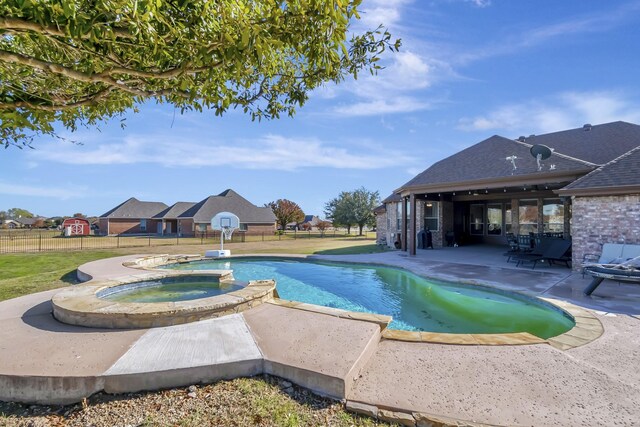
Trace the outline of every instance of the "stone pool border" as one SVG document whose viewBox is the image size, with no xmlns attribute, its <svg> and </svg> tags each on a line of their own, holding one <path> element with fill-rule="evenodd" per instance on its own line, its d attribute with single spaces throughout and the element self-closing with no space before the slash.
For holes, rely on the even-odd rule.
<svg viewBox="0 0 640 427">
<path fill-rule="evenodd" d="M 103 280 L 81 285 L 60 292 L 52 297 L 53 316 L 59 321 L 71 325 L 113 329 L 134 329 L 160 327 L 176 325 L 214 318 L 244 311 L 271 300 L 277 295 L 274 280 L 262 280 L 250 281 L 244 288 L 221 295 L 193 300 L 172 302 L 144 303 L 126 303 L 107 300 L 98 297 L 99 293 L 107 289 L 141 281 L 154 280 L 170 277 L 193 276 L 216 276 L 222 281 L 232 279 L 231 270 L 183 271 L 167 270 L 157 271 L 144 274 L 128 276 L 117 280 Z"/>
<path fill-rule="evenodd" d="M 574 327 L 565 333 L 545 340 L 525 332 L 517 333 L 493 334 L 460 334 L 406 331 L 386 328 L 392 319 L 385 315 L 355 312 L 293 301 L 281 300 L 275 291 L 274 299 L 269 302 L 291 308 L 352 319 L 379 323 L 382 331 L 382 338 L 392 340 L 457 345 L 487 345 L 485 346 L 547 344 L 561 350 L 567 350 L 587 344 L 600 337 L 604 332 L 604 328 L 599 320 L 589 311 L 571 303 L 551 298 L 526 296 L 528 298 L 538 299 L 568 314 L 575 322 Z M 214 259 L 196 255 L 170 255 L 164 254 L 146 256 L 123 264 L 124 266 L 149 271 L 158 271 L 156 267 L 168 264 Z M 224 259 L 253 258 L 278 258 L 323 260 L 331 262 L 338 262 L 315 256 L 283 254 L 243 254 Z M 472 286 L 491 287 L 462 279 L 461 283 Z M 179 271 L 194 274 L 198 272 L 207 272 L 212 270 L 177 270 Z M 374 263 L 364 263 L 368 265 L 390 266 Z"/>
</svg>

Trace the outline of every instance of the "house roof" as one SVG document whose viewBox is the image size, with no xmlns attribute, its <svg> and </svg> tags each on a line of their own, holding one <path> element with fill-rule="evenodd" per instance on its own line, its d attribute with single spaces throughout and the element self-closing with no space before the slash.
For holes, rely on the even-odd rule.
<svg viewBox="0 0 640 427">
<path fill-rule="evenodd" d="M 383 204 L 395 202 L 401 202 L 402 200 L 402 198 L 400 194 L 396 193 L 392 193 L 392 194 L 382 201 Z"/>
<path fill-rule="evenodd" d="M 555 182 L 562 181 L 561 177 L 570 181 L 624 154 L 640 145 L 640 126 L 633 124 L 619 121 L 595 126 L 587 125 L 574 129 L 514 140 L 495 135 L 434 164 L 401 187 L 402 190 L 413 187 L 445 185 L 470 182 L 484 185 L 494 180 L 516 180 L 525 178 L 534 180 Z M 546 145 L 554 150 L 552 156 L 542 162 L 543 170 L 538 170 L 537 162 L 530 153 L 531 146 L 538 144 Z M 515 156 L 516 169 L 508 157 Z M 572 178 L 567 178 L 572 174 L 577 174 Z"/>
<path fill-rule="evenodd" d="M 562 195 L 566 195 L 597 194 L 599 190 L 604 190 L 608 194 L 627 193 L 635 187 L 635 191 L 640 191 L 640 145 L 630 151 L 611 161 L 575 181 L 558 191 Z"/>
<path fill-rule="evenodd" d="M 230 212 L 237 215 L 241 223 L 267 223 L 271 224 L 275 223 L 276 219 L 270 207 L 257 207 L 229 188 L 218 195 L 210 196 L 194 205 L 186 211 L 179 215 L 180 218 L 193 218 L 194 222 L 199 223 L 208 223 L 218 212 Z"/>
<path fill-rule="evenodd" d="M 615 159 L 640 145 L 640 125 L 620 121 L 597 125 L 584 125 L 583 127 L 526 138 L 525 142 L 531 144 L 544 144 L 558 152 L 599 165 L 603 165 Z"/>
<path fill-rule="evenodd" d="M 320 220 L 317 216 L 313 215 L 305 215 L 305 217 L 302 223 L 308 223 L 312 225 L 313 226 L 317 224 Z"/>
<path fill-rule="evenodd" d="M 154 216 L 154 218 L 161 219 L 176 219 L 183 213 L 193 207 L 197 203 L 191 202 L 176 202 L 176 203 L 160 212 Z"/>
<path fill-rule="evenodd" d="M 386 212 L 386 206 L 383 202 L 383 204 L 378 206 L 373 209 L 373 211 L 376 215 L 378 213 L 382 213 Z"/>
<path fill-rule="evenodd" d="M 530 144 L 495 135 L 436 163 L 405 184 L 402 188 L 407 188 L 419 186 L 495 179 L 509 177 L 520 177 L 537 175 L 544 181 L 543 175 L 569 173 L 577 171 L 584 173 L 594 169 L 597 165 L 567 156 L 556 152 L 548 159 L 542 162 L 543 170 L 539 172 L 536 159 L 530 154 Z M 516 167 L 514 170 L 512 161 L 506 158 L 515 156 L 514 160 Z"/>
<path fill-rule="evenodd" d="M 165 203 L 159 202 L 152 202 L 140 201 L 133 197 L 100 216 L 100 218 L 152 218 L 164 210 L 169 207 Z"/>
</svg>

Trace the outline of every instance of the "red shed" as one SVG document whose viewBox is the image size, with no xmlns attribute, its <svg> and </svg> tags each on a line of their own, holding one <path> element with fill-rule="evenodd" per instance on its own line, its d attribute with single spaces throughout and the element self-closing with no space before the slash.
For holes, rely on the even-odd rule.
<svg viewBox="0 0 640 427">
<path fill-rule="evenodd" d="M 62 225 L 63 229 L 64 235 L 68 237 L 71 236 L 81 236 L 90 234 L 90 223 L 87 219 L 74 217 L 65 219 Z"/>
</svg>

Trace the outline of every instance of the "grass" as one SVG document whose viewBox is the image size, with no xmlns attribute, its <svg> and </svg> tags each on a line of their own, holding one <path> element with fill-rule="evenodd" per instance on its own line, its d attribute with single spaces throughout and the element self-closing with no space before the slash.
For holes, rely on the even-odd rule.
<svg viewBox="0 0 640 427">
<path fill-rule="evenodd" d="M 219 381 L 213 384 L 196 386 L 195 398 L 188 398 L 186 389 L 180 388 L 155 392 L 143 392 L 124 395 L 109 395 L 100 393 L 88 398 L 85 405 L 56 406 L 28 405 L 0 402 L 0 426 L 112 426 L 116 425 L 201 427 L 206 426 L 281 426 L 288 427 L 327 426 L 343 427 L 360 426 L 364 427 L 388 425 L 384 422 L 346 412 L 342 403 L 315 395 L 303 388 L 296 386 L 284 389 L 282 379 L 265 375 L 251 378 L 240 378 L 228 381 Z"/>
<path fill-rule="evenodd" d="M 62 287 L 76 283 L 75 270 L 79 265 L 95 260 L 122 255 L 163 253 L 176 254 L 202 254 L 213 247 L 210 243 L 206 245 L 178 245 L 154 247 L 137 247 L 103 250 L 93 250 L 58 252 L 48 252 L 28 254 L 8 254 L 0 255 L 0 301 L 20 296 Z M 320 238 L 257 242 L 235 243 L 226 244 L 225 248 L 230 249 L 235 254 L 263 253 L 270 254 L 310 254 L 341 255 L 379 252 L 382 250 L 369 239 L 342 237 Z"/>
</svg>

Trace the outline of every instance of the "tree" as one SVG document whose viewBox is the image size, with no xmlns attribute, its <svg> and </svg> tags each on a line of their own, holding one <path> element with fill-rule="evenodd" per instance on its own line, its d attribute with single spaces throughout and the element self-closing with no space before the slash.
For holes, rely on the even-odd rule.
<svg viewBox="0 0 640 427">
<path fill-rule="evenodd" d="M 359 228 L 359 235 L 363 235 L 363 227 L 366 225 L 374 225 L 376 220 L 372 210 L 379 204 L 379 194 L 377 191 L 373 192 L 366 190 L 363 186 L 362 188 L 349 192 L 341 192 L 339 196 L 325 204 L 325 215 L 333 220 L 333 226 L 339 226 L 346 227 L 349 234 L 352 225 L 357 225 Z"/>
<path fill-rule="evenodd" d="M 28 218 L 33 218 L 35 215 L 28 211 L 28 210 L 20 208 L 12 208 L 7 210 L 7 215 L 9 219 Z"/>
<path fill-rule="evenodd" d="M 283 113 L 290 115 L 307 100 L 310 91 L 327 82 L 340 82 L 365 70 L 374 74 L 381 68 L 377 63 L 383 50 L 396 51 L 401 44 L 382 27 L 349 37 L 349 23 L 359 18 L 358 9 L 361 0 L 323 1 L 289 0 L 96 0 L 32 1 L 6 0 L 0 3 L 0 137 L 6 146 L 29 146 L 36 135 L 57 135 L 53 124 L 60 122 L 71 131 L 80 126 L 90 126 L 119 115 L 148 99 L 171 104 L 180 111 L 211 109 L 219 116 L 231 108 L 239 108 L 256 120 L 276 118 Z"/>
<path fill-rule="evenodd" d="M 80 213 L 74 213 L 73 216 L 73 218 L 81 218 L 83 219 L 87 217 L 84 214 Z"/>
<path fill-rule="evenodd" d="M 321 233 L 321 236 L 324 236 L 325 231 L 331 226 L 331 223 L 327 221 L 323 220 L 319 220 L 316 225 L 316 226 Z"/>
<path fill-rule="evenodd" d="M 354 221 L 359 226 L 359 235 L 363 236 L 363 227 L 367 225 L 371 227 L 375 225 L 375 216 L 373 212 L 376 206 L 380 204 L 379 191 L 372 192 L 362 187 L 352 192 L 352 205 Z"/>
<path fill-rule="evenodd" d="M 305 216 L 301 208 L 296 203 L 286 199 L 278 199 L 277 201 L 266 204 L 265 207 L 270 207 L 276 217 L 277 223 L 282 230 L 285 230 L 287 224 L 293 222 L 297 223 L 303 221 Z"/>
<path fill-rule="evenodd" d="M 334 227 L 343 227 L 347 228 L 347 233 L 350 234 L 351 227 L 355 224 L 353 220 L 353 216 L 351 214 L 351 192 L 341 192 L 339 196 L 326 203 L 324 212 L 327 218 L 332 220 Z"/>
</svg>

